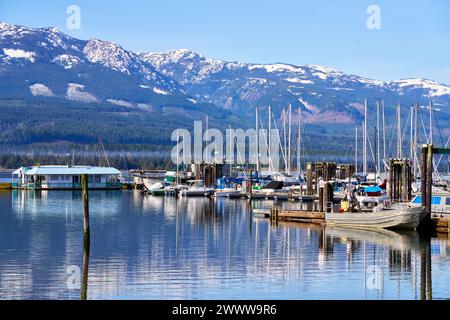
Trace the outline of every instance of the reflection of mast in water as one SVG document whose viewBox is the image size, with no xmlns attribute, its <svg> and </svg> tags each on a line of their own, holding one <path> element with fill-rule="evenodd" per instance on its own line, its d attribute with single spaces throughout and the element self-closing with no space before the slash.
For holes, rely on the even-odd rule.
<svg viewBox="0 0 450 320">
<path fill-rule="evenodd" d="M 390 268 L 388 269 L 390 273 L 394 273 L 399 274 L 403 272 L 410 273 L 412 269 L 412 267 L 411 250 L 404 250 L 389 248 L 389 262 L 388 266 Z"/>
</svg>

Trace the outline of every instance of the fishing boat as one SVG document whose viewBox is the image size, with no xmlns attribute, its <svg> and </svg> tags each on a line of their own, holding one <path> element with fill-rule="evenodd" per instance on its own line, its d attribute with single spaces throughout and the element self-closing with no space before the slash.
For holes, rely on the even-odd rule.
<svg viewBox="0 0 450 320">
<path fill-rule="evenodd" d="M 356 228 L 394 228 L 415 230 L 423 219 L 425 211 L 423 207 L 416 207 L 406 204 L 396 204 L 389 206 L 377 206 L 370 212 L 347 212 L 337 213 L 335 212 L 325 213 L 325 218 L 327 225 Z"/>
<path fill-rule="evenodd" d="M 201 180 L 190 180 L 192 181 L 188 181 L 188 187 L 184 188 L 180 191 L 180 194 L 187 197 L 192 196 L 210 196 L 214 194 L 215 190 L 215 188 L 207 187 L 205 187 L 203 181 Z"/>
</svg>

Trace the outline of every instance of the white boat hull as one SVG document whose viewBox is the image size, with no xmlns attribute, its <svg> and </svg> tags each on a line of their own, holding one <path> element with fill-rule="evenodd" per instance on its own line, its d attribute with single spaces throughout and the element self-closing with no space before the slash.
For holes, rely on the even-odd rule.
<svg viewBox="0 0 450 320">
<path fill-rule="evenodd" d="M 215 195 L 217 197 L 221 197 L 234 198 L 239 197 L 241 196 L 241 192 L 242 191 L 233 189 L 231 190 L 216 190 Z"/>
<path fill-rule="evenodd" d="M 213 195 L 215 190 L 210 188 L 200 188 L 198 189 L 194 189 L 182 190 L 181 193 L 182 196 L 190 197 L 199 196 L 205 196 L 205 197 Z"/>
<path fill-rule="evenodd" d="M 401 208 L 396 208 L 383 210 L 376 212 L 350 213 L 326 213 L 325 217 L 327 225 L 332 225 L 357 228 L 389 228 L 408 229 L 413 230 L 417 228 L 423 217 L 424 208 L 420 207 L 403 207 Z"/>
</svg>

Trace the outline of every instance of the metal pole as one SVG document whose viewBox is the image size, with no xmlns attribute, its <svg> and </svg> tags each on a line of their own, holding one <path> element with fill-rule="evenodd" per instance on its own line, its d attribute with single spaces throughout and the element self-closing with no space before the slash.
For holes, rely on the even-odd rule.
<svg viewBox="0 0 450 320">
<path fill-rule="evenodd" d="M 367 174 L 367 99 L 365 99 L 364 110 L 364 123 L 363 142 L 363 173 L 364 175 Z"/>
<path fill-rule="evenodd" d="M 268 121 L 268 146 L 269 164 L 269 172 L 270 176 L 272 174 L 272 170 L 271 145 L 271 106 L 269 106 L 268 113 L 269 118 Z"/>
<path fill-rule="evenodd" d="M 358 170 L 358 128 L 356 125 L 355 130 L 355 171 L 357 174 Z"/>
<path fill-rule="evenodd" d="M 397 158 L 401 159 L 402 157 L 402 148 L 401 129 L 401 123 L 400 104 L 398 101 L 397 108 Z"/>
<path fill-rule="evenodd" d="M 298 165 L 299 175 L 301 172 L 301 107 L 299 107 L 299 114 L 298 131 Z"/>
<path fill-rule="evenodd" d="M 429 115 L 430 135 L 429 144 L 433 144 L 433 135 L 432 118 L 432 101 L 430 101 L 429 106 Z"/>
<path fill-rule="evenodd" d="M 291 171 L 291 131 L 292 119 L 291 115 L 292 111 L 292 107 L 290 103 L 289 105 L 289 109 L 288 124 L 288 172 L 290 175 Z"/>
<path fill-rule="evenodd" d="M 417 139 L 418 135 L 418 110 L 419 106 L 417 102 L 415 108 L 415 119 L 414 138 L 414 179 L 417 179 L 417 173 L 419 165 L 418 156 L 417 151 L 418 153 L 418 143 Z"/>
<path fill-rule="evenodd" d="M 385 116 L 384 99 L 382 102 L 382 116 L 383 134 L 383 159 L 386 160 L 386 155 L 387 157 L 386 150 L 386 133 L 385 120 Z"/>
<path fill-rule="evenodd" d="M 256 154 L 257 152 L 256 159 L 256 170 L 258 173 L 258 175 L 260 170 L 259 163 L 259 125 L 258 109 L 256 106 Z M 230 174 L 231 176 L 231 171 Z"/>
<path fill-rule="evenodd" d="M 377 102 L 377 107 L 376 105 L 377 111 L 377 132 L 376 130 L 377 136 L 376 142 L 377 146 L 376 148 L 377 156 L 376 158 L 377 162 L 377 176 L 379 176 L 381 171 L 380 152 L 380 104 L 378 99 Z"/>
</svg>

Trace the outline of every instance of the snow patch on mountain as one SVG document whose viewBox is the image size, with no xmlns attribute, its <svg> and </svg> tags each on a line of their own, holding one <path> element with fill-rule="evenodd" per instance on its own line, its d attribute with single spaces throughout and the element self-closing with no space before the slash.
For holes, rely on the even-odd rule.
<svg viewBox="0 0 450 320">
<path fill-rule="evenodd" d="M 59 55 L 52 60 L 52 62 L 64 67 L 64 69 L 70 69 L 79 64 L 81 60 L 78 57 L 66 54 L 61 54 L 63 55 Z"/>
<path fill-rule="evenodd" d="M 21 49 L 14 49 L 4 48 L 3 51 L 5 55 L 11 58 L 20 59 L 25 59 L 30 61 L 31 62 L 35 62 L 35 58 L 36 54 L 33 52 L 28 52 Z"/>
<path fill-rule="evenodd" d="M 248 66 L 248 70 L 263 69 L 270 73 L 275 72 L 292 72 L 304 74 L 305 70 L 301 67 L 287 64 L 276 63 L 278 64 L 249 64 Z"/>
<path fill-rule="evenodd" d="M 302 103 L 306 108 L 307 109 L 313 113 L 314 114 L 316 114 L 320 112 L 320 110 L 315 106 L 305 101 L 303 98 L 299 98 L 298 101 Z"/>
<path fill-rule="evenodd" d="M 111 99 L 107 99 L 108 102 L 115 105 L 131 108 L 135 107 L 134 106 L 133 104 L 127 101 L 121 100 Z"/>
<path fill-rule="evenodd" d="M 170 92 L 154 87 L 156 88 L 151 89 L 156 93 L 162 95 L 168 95 L 172 94 Z"/>
<path fill-rule="evenodd" d="M 152 87 L 145 85 L 139 85 L 139 87 L 146 89 L 152 90 L 155 93 L 162 95 L 169 95 L 172 93 L 170 92 L 159 88 L 153 87 Z"/>
<path fill-rule="evenodd" d="M 292 83 L 309 84 L 313 84 L 314 82 L 310 80 L 306 79 L 292 78 L 286 78 L 285 80 Z"/>
<path fill-rule="evenodd" d="M 84 85 L 73 83 L 69 83 L 67 88 L 66 95 L 66 99 L 84 102 L 88 103 L 97 102 L 98 102 L 98 99 L 93 95 L 87 92 L 83 91 L 85 87 Z"/>
<path fill-rule="evenodd" d="M 41 83 L 37 83 L 30 86 L 29 87 L 30 91 L 33 96 L 45 96 L 50 97 L 54 95 L 53 93 L 48 87 Z"/>
<path fill-rule="evenodd" d="M 389 82 L 388 85 L 396 87 L 397 91 L 402 92 L 405 88 L 406 90 L 417 89 L 424 89 L 428 90 L 427 97 L 435 97 L 445 95 L 450 95 L 450 87 L 428 79 L 408 78 L 410 79 L 403 79 Z"/>
</svg>

